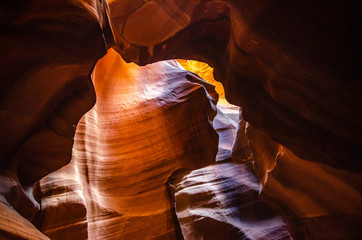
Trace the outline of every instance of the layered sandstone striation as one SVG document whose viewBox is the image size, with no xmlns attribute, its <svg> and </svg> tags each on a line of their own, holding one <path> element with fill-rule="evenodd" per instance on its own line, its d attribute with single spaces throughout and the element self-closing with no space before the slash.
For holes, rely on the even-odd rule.
<svg viewBox="0 0 362 240">
<path fill-rule="evenodd" d="M 250 123 L 239 124 L 237 135 L 237 140 L 234 145 L 233 159 L 242 162 L 252 159 L 256 176 L 260 181 L 260 197 L 280 212 L 288 223 L 291 233 L 295 238 L 310 239 L 358 239 L 361 235 L 362 198 L 361 189 L 362 178 L 360 174 L 333 168 L 324 164 L 314 162 L 299 158 L 290 150 L 274 141 L 269 134 L 252 126 Z"/>
<path fill-rule="evenodd" d="M 98 59 L 106 53 L 107 45 L 104 29 L 107 24 L 105 20 L 106 12 L 106 5 L 99 1 L 2 1 L 0 5 L 0 15 L 1 29 L 0 42 L 1 48 L 0 99 L 0 134 L 1 138 L 0 151 L 1 205 L 7 209 L 1 210 L 0 224 L 1 232 L 10 233 L 10 238 L 35 239 L 47 239 L 27 221 L 32 220 L 40 209 L 39 202 L 35 200 L 32 192 L 34 184 L 48 174 L 64 166 L 70 161 L 74 135 L 77 123 L 84 113 L 92 107 L 95 101 L 94 89 L 90 81 L 90 73 L 93 66 Z"/>
<path fill-rule="evenodd" d="M 116 43 L 115 47 L 126 60 L 135 62 L 143 65 L 155 61 L 172 58 L 196 59 L 206 62 L 214 69 L 216 80 L 223 83 L 227 100 L 242 107 L 244 119 L 252 123 L 256 127 L 270 133 L 274 139 L 291 149 L 300 157 L 353 171 L 359 170 L 360 166 L 359 161 L 361 145 L 360 137 L 361 109 L 359 94 L 362 86 L 359 82 L 358 37 L 353 35 L 360 5 L 356 1 L 342 6 L 335 1 L 329 3 L 308 1 L 301 3 L 282 1 L 186 1 L 115 1 L 109 3 L 111 24 Z M 156 21 L 158 27 L 153 27 Z"/>
<path fill-rule="evenodd" d="M 52 239 L 69 234 L 75 234 L 73 228 L 78 224 L 79 230 L 84 216 L 87 223 L 83 233 L 77 236 L 86 236 L 90 239 L 106 238 L 111 239 L 128 239 L 175 238 L 177 233 L 174 226 L 168 194 L 165 183 L 170 174 L 178 168 L 192 169 L 202 167 L 214 162 L 218 144 L 218 137 L 212 126 L 212 120 L 216 114 L 213 100 L 202 85 L 190 81 L 185 77 L 191 74 L 184 71 L 176 61 L 160 62 L 142 68 L 132 63 L 128 64 L 113 50 L 109 50 L 106 56 L 99 60 L 92 73 L 97 99 L 95 106 L 82 118 L 78 125 L 73 150 L 73 157 L 70 166 L 52 174 L 41 181 L 40 186 L 45 195 L 42 199 L 44 210 L 43 228 L 45 233 L 51 233 Z M 56 216 L 47 202 L 48 196 L 44 193 L 69 186 L 59 194 L 53 193 L 52 197 L 58 199 L 56 209 L 59 213 L 65 209 L 77 209 L 73 220 L 77 224 L 69 224 L 63 216 Z M 45 219 L 57 218 L 49 225 Z M 54 181 L 58 181 L 56 187 L 49 185 Z M 69 167 L 75 167 L 76 173 L 70 171 Z M 72 182 L 68 182 L 64 176 L 69 176 Z M 76 194 L 78 190 L 82 191 L 80 195 Z M 59 197 L 65 195 L 67 200 Z M 78 181 L 80 185 L 74 185 Z"/>
<path fill-rule="evenodd" d="M 76 235 L 78 239 L 88 239 L 88 231 L 87 209 L 81 183 L 77 177 L 77 171 L 74 164 L 68 164 L 68 165 L 50 174 L 42 179 L 36 187 L 38 197 L 41 207 L 41 211 L 36 217 L 36 226 L 47 236 L 51 239 L 73 239 Z"/>
<path fill-rule="evenodd" d="M 214 70 L 215 79 L 224 84 L 226 100 L 242 108 L 239 119 L 233 121 L 237 108 L 230 113 L 226 106 L 215 119 L 214 126 L 221 138 L 217 160 L 253 161 L 255 172 L 261 184 L 261 196 L 289 218 L 294 232 L 306 238 L 361 239 L 361 135 L 362 123 L 360 40 L 358 27 L 361 5 L 358 1 L 276 1 L 272 0 L 252 1 L 227 0 L 183 1 L 140 0 L 78 1 L 21 0 L 16 2 L 4 1 L 0 4 L 0 20 L 2 31 L 0 38 L 2 70 L 0 74 L 0 161 L 1 197 L 0 231 L 3 238 L 47 239 L 29 221 L 52 238 L 61 237 L 61 232 L 76 233 L 84 237 L 134 238 L 173 237 L 177 236 L 164 183 L 169 175 L 177 168 L 199 168 L 213 162 L 217 149 L 216 135 L 210 124 L 213 115 L 212 106 L 217 96 L 210 85 L 204 84 L 196 75 L 179 70 L 175 62 L 158 63 L 141 70 L 134 64 L 127 64 L 115 54 L 114 49 L 127 61 L 143 65 L 167 59 L 194 59 L 208 63 Z M 58 209 L 77 209 L 72 218 L 58 213 Z M 74 137 L 78 121 L 95 103 L 94 85 L 97 93 L 97 104 L 78 124 L 74 145 Z M 89 79 L 96 62 L 108 51 L 107 56 L 99 61 L 93 73 L 93 84 Z M 73 158 L 71 165 L 37 182 L 45 176 L 65 166 Z M 150 207 L 138 208 L 138 200 L 143 204 L 148 197 Z M 158 226 L 149 221 L 157 217 Z"/>
<path fill-rule="evenodd" d="M 285 211 L 288 217 L 300 220 L 316 237 L 357 238 L 361 236 L 360 226 L 361 218 L 360 160 L 361 156 L 361 102 L 360 65 L 358 37 L 354 31 L 360 3 L 354 2 L 344 5 L 334 2 L 314 2 L 308 1 L 301 3 L 281 1 L 205 1 L 182 2 L 170 1 L 162 4 L 157 1 L 127 5 L 132 11 L 125 12 L 115 11 L 120 5 L 114 0 L 110 5 L 110 15 L 114 33 L 117 51 L 127 60 L 143 64 L 169 58 L 195 59 L 207 62 L 214 70 L 215 79 L 224 83 L 226 100 L 242 107 L 238 137 L 233 148 L 235 160 L 253 160 L 255 170 L 263 186 L 262 195 L 276 206 Z M 165 23 L 171 18 L 174 22 L 157 29 L 150 28 L 142 22 L 153 20 L 140 18 L 142 11 L 163 11 L 163 14 L 149 16 Z M 146 34 L 163 32 L 145 44 L 141 38 L 130 33 L 134 28 Z M 321 233 L 329 226 L 343 226 L 330 231 L 330 235 Z M 244 137 L 248 121 L 255 130 Z M 132 22 L 133 28 L 125 27 Z M 140 27 L 135 27 L 137 21 Z M 345 226 L 350 221 L 349 227 Z"/>
<path fill-rule="evenodd" d="M 169 182 L 175 193 L 175 201 L 177 217 L 178 217 L 184 239 L 273 239 L 277 240 L 284 239 L 291 239 L 287 224 L 283 220 L 273 209 L 260 199 L 259 195 L 260 185 L 258 180 L 253 172 L 251 164 L 239 164 L 224 161 L 216 164 L 192 171 L 179 171 L 172 175 Z"/>
</svg>

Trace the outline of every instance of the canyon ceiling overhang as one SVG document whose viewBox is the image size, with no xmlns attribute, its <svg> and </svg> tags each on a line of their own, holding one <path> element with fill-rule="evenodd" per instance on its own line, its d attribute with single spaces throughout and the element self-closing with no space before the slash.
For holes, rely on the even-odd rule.
<svg viewBox="0 0 362 240">
<path fill-rule="evenodd" d="M 71 159 L 73 139 L 78 121 L 95 103 L 96 97 L 90 75 L 97 61 L 112 47 L 127 61 L 143 65 L 167 59 L 192 59 L 205 62 L 214 68 L 214 78 L 224 84 L 226 100 L 242 108 L 242 118 L 250 124 L 250 129 L 267 142 L 277 142 L 270 145 L 266 144 L 259 148 L 278 152 L 279 144 L 289 149 L 285 151 L 289 159 L 303 159 L 303 166 L 316 163 L 320 164 L 324 170 L 342 178 L 361 192 L 362 106 L 362 96 L 359 22 L 361 5 L 360 1 L 284 1 L 270 0 L 256 1 L 222 0 L 170 1 L 116 0 L 112 1 L 92 0 L 85 1 L 77 0 L 58 1 L 52 0 L 18 0 L 0 2 L 1 42 L 0 105 L 0 134 L 1 194 L 15 210 L 27 219 L 31 219 L 39 209 L 39 205 L 32 195 L 33 186 L 43 177 L 66 165 Z M 280 172 L 302 163 L 295 160 L 296 165 L 280 165 Z M 361 206 L 357 206 L 355 214 L 361 216 Z M 308 174 L 308 170 L 304 169 L 302 174 Z"/>
</svg>

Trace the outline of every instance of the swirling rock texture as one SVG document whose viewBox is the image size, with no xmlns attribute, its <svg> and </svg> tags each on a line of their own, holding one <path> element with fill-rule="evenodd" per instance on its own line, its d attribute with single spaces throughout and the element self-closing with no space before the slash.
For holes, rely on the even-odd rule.
<svg viewBox="0 0 362 240">
<path fill-rule="evenodd" d="M 290 218 L 298 218 L 307 229 L 310 238 L 361 238 L 361 191 L 360 187 L 361 155 L 361 86 L 359 38 L 355 33 L 360 3 L 351 1 L 344 5 L 334 1 L 305 1 L 301 3 L 293 1 L 196 1 L 138 2 L 134 4 L 121 4 L 132 11 L 117 11 L 122 5 L 116 1 L 109 3 L 111 24 L 118 50 L 125 59 L 142 64 L 163 59 L 180 57 L 204 61 L 214 68 L 215 78 L 224 84 L 226 100 L 242 107 L 242 118 L 261 132 L 252 138 L 252 131 L 245 135 L 246 123 L 241 121 L 238 136 L 246 135 L 246 139 L 238 138 L 238 144 L 234 148 L 241 160 L 253 158 L 257 175 L 264 187 L 261 195 L 271 202 L 278 202 Z M 326 226 L 333 226 L 333 230 L 323 236 Z M 153 21 L 158 21 L 160 28 L 151 28 Z M 151 15 L 146 20 L 142 15 Z M 246 152 L 241 151 L 237 146 L 244 148 Z"/>
<path fill-rule="evenodd" d="M 93 85 L 89 80 L 94 65 L 111 46 L 126 60 L 142 65 L 162 60 L 181 58 L 201 60 L 213 67 L 215 79 L 224 84 L 226 100 L 243 108 L 239 120 L 230 122 L 228 129 L 237 133 L 235 142 L 231 148 L 233 134 L 224 134 L 227 148 L 225 160 L 230 154 L 235 161 L 253 161 L 255 173 L 261 184 L 261 196 L 289 219 L 292 236 L 298 238 L 361 239 L 361 138 L 362 124 L 360 38 L 358 31 L 361 5 L 360 1 L 280 1 L 272 0 L 250 1 L 229 0 L 165 1 L 158 0 L 60 1 L 31 0 L 26 1 L 3 1 L 0 5 L 0 19 L 2 30 L 0 37 L 2 70 L 0 74 L 1 198 L 0 233 L 3 238 L 47 239 L 29 221 L 53 238 L 60 235 L 60 229 L 74 229 L 84 237 L 110 237 L 133 232 L 144 238 L 156 237 L 156 233 L 145 236 L 143 230 L 150 225 L 170 230 L 170 238 L 176 237 L 175 226 L 154 225 L 134 207 L 138 201 L 115 197 L 115 192 L 121 196 L 145 195 L 178 167 L 200 167 L 211 162 L 209 151 L 216 151 L 213 146 L 196 145 L 192 152 L 178 153 L 185 148 L 173 133 L 185 128 L 187 121 L 181 122 L 183 110 L 188 109 L 199 120 L 208 123 L 204 108 L 201 115 L 199 105 L 210 103 L 203 97 L 201 103 L 190 96 L 184 102 L 168 109 L 178 125 L 170 128 L 157 121 L 146 121 L 156 106 L 156 101 L 148 105 L 145 99 L 162 88 L 162 79 L 153 90 L 143 90 L 147 93 L 144 97 L 137 85 L 123 84 L 141 96 L 131 97 L 121 116 L 113 114 L 115 120 L 99 121 L 95 116 L 110 116 L 109 110 L 118 106 L 114 104 L 121 83 L 110 81 L 113 86 L 99 83 L 97 100 L 111 105 L 98 104 L 78 127 L 73 153 L 73 165 L 46 177 L 37 187 L 32 188 L 41 178 L 70 162 L 76 124 L 83 114 L 91 108 L 95 100 Z M 117 133 L 105 130 L 95 131 L 132 115 L 131 106 L 136 108 L 140 102 L 147 104 L 135 113 L 143 113 L 135 121 L 143 126 L 132 128 L 132 133 L 123 128 L 119 136 L 138 133 L 147 128 L 167 131 L 165 137 L 176 151 L 174 156 L 182 156 L 179 165 L 174 162 L 148 169 L 156 176 L 147 184 L 147 175 L 141 174 L 148 168 L 138 163 L 138 168 L 125 169 L 125 182 L 101 178 L 109 175 L 120 176 L 117 170 L 121 166 L 101 164 L 120 151 L 112 144 Z M 146 212 L 150 216 L 158 209 L 161 222 L 171 223 L 172 215 L 164 197 L 159 194 Z M 140 136 L 127 143 L 136 151 L 138 145 L 147 154 L 152 141 L 148 143 Z M 74 219 L 67 219 L 57 212 L 58 206 L 77 209 Z M 190 81 L 182 80 L 176 89 L 184 89 L 191 85 Z M 117 79 L 138 78 L 127 71 L 122 72 L 126 77 Z M 209 155 L 204 159 L 195 157 L 190 164 L 192 154 Z M 96 89 L 98 78 L 106 82 L 107 76 L 93 77 Z M 58 225 L 50 219 L 52 215 L 64 222 Z M 182 93 L 167 92 L 167 100 Z M 112 221 L 121 223 L 117 229 L 112 228 Z M 105 65 L 98 70 L 103 73 L 108 71 Z M 189 74 L 191 80 L 199 82 L 196 76 Z M 165 188 L 155 187 L 159 191 L 165 193 Z M 102 220 L 106 227 L 97 226 Z M 152 76 L 152 67 L 146 71 Z M 146 189 L 139 193 L 134 189 Z M 134 224 L 140 228 L 129 228 Z"/>
<path fill-rule="evenodd" d="M 287 226 L 279 215 L 264 202 L 260 200 L 259 195 L 260 185 L 257 178 L 253 173 L 251 164 L 238 164 L 226 161 L 189 172 L 176 172 L 170 179 L 170 184 L 175 190 L 176 212 L 179 220 L 183 235 L 185 239 L 291 239 Z"/>
<path fill-rule="evenodd" d="M 336 2 L 310 1 L 300 3 L 285 1 L 149 1 L 112 1 L 109 3 L 111 24 L 118 50 L 125 59 L 143 64 L 168 58 L 178 58 L 182 57 L 204 61 L 214 68 L 216 79 L 224 83 L 227 100 L 243 108 L 243 118 L 255 126 L 272 134 L 274 139 L 291 149 L 301 157 L 338 167 L 356 171 L 360 168 L 359 157 L 361 128 L 360 99 L 359 95 L 361 88 L 358 71 L 360 64 L 358 60 L 358 36 L 352 36 L 361 3 L 353 2 L 342 6 Z"/>
<path fill-rule="evenodd" d="M 83 114 L 91 108 L 95 101 L 94 91 L 89 75 L 93 66 L 99 58 L 105 54 L 107 49 L 106 32 L 101 30 L 107 26 L 105 10 L 106 5 L 99 1 L 21 1 L 1 1 L 0 6 L 1 33 L 0 37 L 1 49 L 0 98 L 0 130 L 1 142 L 0 146 L 1 186 L 1 211 L 0 226 L 1 232 L 13 239 L 15 235 L 24 239 L 41 239 L 41 233 L 30 227 L 26 219 L 30 220 L 39 210 L 39 203 L 35 201 L 32 192 L 33 185 L 43 177 L 67 164 L 71 158 L 71 151 L 76 124 Z M 14 216 L 8 215 L 13 212 Z"/>
<path fill-rule="evenodd" d="M 82 234 L 91 239 L 98 239 L 104 237 L 108 239 L 160 239 L 176 237 L 168 194 L 165 183 L 169 175 L 178 168 L 194 169 L 213 163 L 217 152 L 218 136 L 210 124 L 216 113 L 212 106 L 213 100 L 202 85 L 187 80 L 186 76 L 196 78 L 180 68 L 176 61 L 161 62 L 142 67 L 125 63 L 118 53 L 110 49 L 108 54 L 99 61 L 95 67 L 92 76 L 97 96 L 96 105 L 79 122 L 76 134 L 71 166 L 75 166 L 76 175 L 85 199 L 75 195 L 77 187 L 68 191 L 74 184 L 62 180 L 64 173 L 69 175 L 69 167 L 60 170 L 43 179 L 40 184 L 43 190 L 42 203 L 44 217 L 42 229 L 51 239 L 64 238 L 64 232 L 74 236 L 74 227 L 83 221 L 69 217 L 76 223 L 70 224 L 64 220 L 64 216 L 58 216 L 51 212 L 51 206 L 46 202 L 49 189 L 57 189 L 50 185 L 52 181 L 58 180 L 57 188 L 68 186 L 67 190 L 53 196 L 48 199 L 56 198 L 58 211 L 63 212 L 60 208 L 77 209 L 74 213 L 87 218 L 88 227 Z M 86 207 L 86 217 L 82 212 Z M 45 220 L 56 217 L 50 222 Z M 63 226 L 72 226 L 65 230 Z M 70 198 L 64 200 L 59 196 Z"/>
<path fill-rule="evenodd" d="M 361 204 L 362 200 L 361 191 L 361 176 L 355 173 L 337 169 L 331 167 L 323 164 L 309 161 L 298 158 L 293 152 L 272 140 L 271 136 L 263 131 L 255 128 L 247 122 L 246 125 L 240 124 L 236 144 L 239 144 L 238 153 L 233 154 L 232 158 L 241 160 L 253 159 L 255 173 L 261 184 L 261 197 L 271 205 L 280 210 L 291 229 L 291 233 L 295 238 L 310 239 L 359 239 L 361 235 L 361 216 L 362 208 Z M 244 141 L 248 142 L 247 146 Z"/>
<path fill-rule="evenodd" d="M 41 207 L 41 211 L 36 217 L 35 221 L 33 221 L 41 232 L 51 239 L 72 239 L 76 237 L 80 239 L 88 239 L 88 232 L 87 209 L 81 183 L 77 175 L 77 171 L 74 164 L 68 164 L 68 165 L 54 172 L 43 178 L 35 188 Z"/>
</svg>

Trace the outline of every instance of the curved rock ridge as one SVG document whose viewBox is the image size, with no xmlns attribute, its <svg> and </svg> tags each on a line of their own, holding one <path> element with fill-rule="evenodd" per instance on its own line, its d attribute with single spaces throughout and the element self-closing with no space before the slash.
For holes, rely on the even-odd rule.
<svg viewBox="0 0 362 240">
<path fill-rule="evenodd" d="M 97 13 L 93 8 L 97 8 L 99 1 L 64 1 L 60 2 L 52 1 L 21 1 L 21 8 L 15 8 L 16 3 L 1 3 L 2 8 L 1 19 L 6 27 L 1 35 L 3 68 L 7 70 L 1 73 L 1 100 L 0 104 L 1 116 L 1 135 L 10 137 L 1 143 L 1 167 L 15 172 L 23 186 L 33 184 L 49 173 L 65 165 L 70 158 L 75 127 L 81 116 L 93 106 L 95 99 L 93 87 L 90 83 L 89 75 L 93 66 L 98 59 L 106 53 L 106 47 L 102 33 L 102 29 L 100 20 L 102 12 Z M 91 7 L 93 11 L 89 12 Z"/>
<path fill-rule="evenodd" d="M 0 88 L 0 158 L 1 198 L 7 209 L 1 212 L 0 218 L 1 236 L 10 234 L 10 238 L 33 239 L 46 239 L 26 220 L 33 220 L 40 207 L 39 203 L 35 200 L 32 192 L 34 184 L 48 174 L 64 166 L 70 161 L 74 135 L 77 123 L 84 113 L 94 105 L 95 99 L 94 89 L 90 81 L 90 73 L 96 61 L 106 53 L 107 41 L 104 33 L 107 26 L 105 19 L 106 13 L 106 5 L 104 1 L 79 1 L 75 0 L 63 1 L 33 0 L 21 1 L 1 1 L 0 6 L 0 23 L 1 27 L 0 44 L 1 59 Z M 13 217 L 9 216 L 13 210 Z"/>
<path fill-rule="evenodd" d="M 237 239 L 268 239 L 272 240 L 289 239 L 293 239 L 288 230 L 287 225 L 279 215 L 264 202 L 259 198 L 260 183 L 253 173 L 252 164 L 238 164 L 226 161 L 199 169 L 191 171 L 180 171 L 172 175 L 169 181 L 170 187 L 174 188 L 175 196 L 176 213 L 180 223 L 184 239 L 228 239 L 232 240 Z"/>
<path fill-rule="evenodd" d="M 362 235 L 361 225 L 362 221 L 362 175 L 339 169 L 334 169 L 327 165 L 298 158 L 293 152 L 273 140 L 269 134 L 255 128 L 249 123 L 239 124 L 237 135 L 237 141 L 235 142 L 232 156 L 234 160 L 245 161 L 252 159 L 255 173 L 261 183 L 260 195 L 262 199 L 275 208 L 286 220 L 293 236 L 299 239 L 359 239 Z"/>
<path fill-rule="evenodd" d="M 49 238 L 41 232 L 32 224 L 15 210 L 1 194 L 0 197 L 0 217 L 1 221 L 0 228 L 0 235 L 1 239 L 8 240 L 17 239 L 40 240 L 49 240 Z M 1 179 L 1 184 L 3 184 L 3 179 Z"/>
<path fill-rule="evenodd" d="M 213 122 L 213 127 L 217 132 L 219 136 L 219 148 L 218 153 L 216 157 L 216 161 L 230 160 L 233 154 L 233 150 L 235 143 L 237 139 L 237 132 L 239 121 L 240 123 L 239 117 L 240 107 L 230 104 L 222 100 L 217 103 L 217 114 Z M 240 147 L 235 147 L 238 148 Z"/>
<path fill-rule="evenodd" d="M 142 65 L 152 62 L 170 58 L 196 59 L 207 63 L 214 68 L 214 78 L 224 84 L 226 100 L 242 108 L 240 128 L 245 130 L 247 120 L 256 131 L 249 131 L 250 137 L 240 138 L 240 132 L 232 155 L 240 160 L 254 159 L 255 171 L 264 188 L 265 194 L 270 202 L 278 202 L 281 208 L 304 223 L 314 237 L 331 238 L 334 231 L 330 230 L 330 234 L 323 235 L 324 226 L 341 224 L 339 228 L 335 227 L 336 238 L 343 238 L 343 234 L 354 238 L 361 235 L 357 227 L 350 231 L 347 222 L 351 222 L 350 226 L 360 226 L 360 202 L 361 157 L 362 101 L 360 97 L 362 91 L 360 67 L 359 38 L 356 32 L 361 3 L 354 1 L 344 5 L 336 1 L 306 1 L 302 3 L 294 1 L 181 1 L 154 1 L 138 1 L 133 4 L 117 1 L 110 3 L 110 17 L 117 50 L 125 59 Z M 162 21 L 162 28 L 153 29 L 143 22 Z M 163 32 L 145 44 L 143 37 L 154 32 Z M 155 14 L 146 19 L 142 18 L 140 13 L 151 11 L 163 14 Z M 302 198 L 293 197 L 293 192 Z M 346 195 L 346 202 L 340 199 Z M 134 28 L 126 28 L 129 23 Z M 129 33 L 140 29 L 139 33 Z M 282 166 L 278 167 L 280 157 Z M 306 165 L 314 170 L 308 171 Z M 337 221 L 339 215 L 343 221 Z M 333 184 L 328 185 L 329 178 Z"/>
<path fill-rule="evenodd" d="M 360 71 L 359 40 L 355 30 L 361 4 L 356 0 L 343 5 L 336 1 L 328 2 L 302 1 L 248 1 L 232 0 L 180 1 L 176 0 L 164 1 L 116 1 L 109 2 L 111 24 L 117 51 L 127 60 L 143 65 L 156 61 L 174 58 L 194 59 L 208 63 L 214 70 L 215 79 L 224 84 L 226 100 L 243 108 L 243 117 L 248 122 L 272 135 L 273 139 L 290 149 L 300 158 L 323 163 L 335 167 L 360 172 L 362 166 L 359 162 L 362 145 L 361 137 L 362 121 Z"/>
<path fill-rule="evenodd" d="M 75 223 L 70 224 L 64 217 L 53 214 L 52 205 L 55 212 L 64 209 L 77 209 L 73 216 L 80 220 L 84 217 L 82 201 L 84 195 L 88 228 L 88 239 L 153 239 L 176 238 L 169 199 L 165 183 L 169 175 L 178 168 L 192 169 L 202 167 L 214 162 L 218 144 L 218 136 L 210 123 L 216 114 L 213 100 L 202 85 L 187 80 L 188 72 L 183 70 L 176 61 L 161 62 L 141 67 L 134 64 L 128 64 L 111 48 L 105 56 L 99 60 L 92 73 L 97 99 L 96 105 L 79 122 L 76 133 L 71 166 L 75 167 L 76 174 L 71 174 L 68 167 L 43 179 L 40 185 L 45 195 L 41 202 L 45 210 L 43 224 L 44 233 L 58 232 L 59 237 L 74 234 Z M 49 199 L 49 204 L 46 197 L 48 191 L 56 192 Z M 74 183 L 80 181 L 82 195 L 77 194 L 79 186 Z M 56 203 L 50 199 L 57 198 Z M 47 223 L 50 219 L 54 222 Z M 52 186 L 53 182 L 58 184 Z"/>
<path fill-rule="evenodd" d="M 191 60 L 186 60 L 178 59 L 177 61 L 181 64 L 184 69 L 195 73 L 199 76 L 204 80 L 210 83 L 215 86 L 215 91 L 218 93 L 219 97 L 219 101 L 221 100 L 225 100 L 225 95 L 223 85 L 219 82 L 216 81 L 213 76 L 213 68 L 212 68 L 207 64 L 202 62 Z"/>
<path fill-rule="evenodd" d="M 292 219 L 297 219 L 299 224 L 303 225 L 308 238 L 325 239 L 358 239 L 362 237 L 362 184 L 362 176 L 342 170 L 332 168 L 326 165 L 304 160 L 297 157 L 289 150 L 282 147 L 275 158 L 277 164 L 268 175 L 267 181 L 260 196 L 269 203 L 277 207 L 285 215 Z"/>
<path fill-rule="evenodd" d="M 87 211 L 84 196 L 80 182 L 78 178 L 74 164 L 70 164 L 50 174 L 42 179 L 36 188 L 38 193 L 38 198 L 41 205 L 41 211 L 36 220 L 39 229 L 52 240 L 59 239 L 73 239 L 75 236 L 79 239 L 88 239 L 88 231 Z"/>
<path fill-rule="evenodd" d="M 239 122 L 220 117 L 229 123 L 225 131 L 221 126 L 218 130 L 225 154 L 218 154 L 218 160 L 229 158 L 236 122 L 239 128 L 231 156 L 236 161 L 254 160 L 255 172 L 262 184 L 262 196 L 303 226 L 295 225 L 296 230 L 307 234 L 307 238 L 361 239 L 361 166 L 362 97 L 360 49 L 361 38 L 358 33 L 361 3 L 357 1 L 299 1 L 181 0 L 109 0 L 68 0 L 64 1 L 42 0 L 22 0 L 0 2 L 0 23 L 2 31 L 0 38 L 2 70 L 0 74 L 0 198 L 4 214 L 0 214 L 1 237 L 45 238 L 25 220 L 30 220 L 53 238 L 62 227 L 68 231 L 74 225 L 80 233 L 110 237 L 108 232 L 116 232 L 115 236 L 123 235 L 125 229 L 136 229 L 150 237 L 169 228 L 169 235 L 174 237 L 174 226 L 159 224 L 154 232 L 130 227 L 134 224 L 144 227 L 151 226 L 149 218 L 144 217 L 128 219 L 130 215 L 139 216 L 136 200 L 123 199 L 113 203 L 115 193 L 123 192 L 129 196 L 154 192 L 162 206 L 156 209 L 169 209 L 159 216 L 160 222 L 171 223 L 172 215 L 162 194 L 156 194 L 156 185 L 182 162 L 188 167 L 200 167 L 210 162 L 216 140 L 208 125 L 214 114 L 201 86 L 195 84 L 201 79 L 187 72 L 178 86 L 177 81 L 147 84 L 142 75 L 140 85 L 112 80 L 109 86 L 101 84 L 106 76 L 97 83 L 101 101 L 109 103 L 108 107 L 100 105 L 79 126 L 80 132 L 74 152 L 75 181 L 69 174 L 57 173 L 44 179 L 37 189 L 33 187 L 39 179 L 67 164 L 70 160 L 76 126 L 79 120 L 95 103 L 95 93 L 89 77 L 96 62 L 112 46 L 126 61 L 144 65 L 166 59 L 194 59 L 208 63 L 214 70 L 215 79 L 224 83 L 226 100 L 243 108 Z M 124 182 L 115 182 L 103 177 L 109 174 L 118 176 L 120 168 L 102 164 L 120 150 L 104 137 L 122 135 L 141 133 L 138 126 L 126 133 L 109 127 L 110 121 L 119 124 L 118 120 L 103 121 L 101 131 L 93 124 L 106 115 L 122 121 L 142 123 L 147 139 L 152 139 L 143 152 L 168 148 L 157 144 L 159 139 L 145 129 L 165 131 L 175 145 L 170 148 L 176 150 L 170 156 L 181 156 L 177 164 L 165 156 L 169 164 L 158 168 L 165 171 L 148 182 L 133 182 L 133 174 Z M 75 222 L 52 211 L 72 199 L 71 205 L 79 208 Z M 200 143 L 201 151 L 193 134 L 189 135 L 188 130 L 199 131 L 194 127 L 212 135 L 211 140 Z M 162 123 L 175 122 L 174 126 L 165 128 L 158 122 L 144 120 L 163 112 L 171 113 L 173 118 L 162 118 Z M 141 158 L 137 153 L 139 144 L 123 139 L 134 153 L 137 164 Z M 126 79 L 138 77 L 133 68 L 118 70 Z M 51 211 L 70 228 L 48 221 Z M 197 119 L 191 124 L 176 113 L 185 111 Z M 127 92 L 138 93 L 119 105 L 115 104 Z M 145 75 L 157 76 L 157 81 L 169 75 L 159 76 L 146 67 Z M 189 161 L 194 152 L 207 157 Z M 203 83 L 212 98 L 217 99 L 209 85 Z M 144 174 L 125 167 L 129 171 L 147 180 Z M 159 97 L 161 89 L 177 89 Z M 137 188 L 145 186 L 146 192 L 135 192 L 131 183 Z M 173 63 L 161 63 L 158 70 L 170 67 Z M 113 92 L 122 88 L 123 83 L 125 88 L 118 97 Z M 184 143 L 177 138 L 177 134 L 186 135 Z M 49 194 L 60 197 L 54 204 Z M 148 168 L 153 161 L 137 166 Z M 87 225 L 75 224 L 87 218 Z M 107 228 L 99 227 L 109 219 Z M 100 70 L 102 76 L 106 72 L 107 66 Z M 125 213 L 130 203 L 129 216 Z M 182 144 L 188 145 L 186 153 Z M 117 114 L 120 108 L 125 114 Z M 186 129 L 179 133 L 174 129 Z M 146 113 L 141 117 L 135 113 Z M 45 210 L 38 215 L 39 208 Z"/>
</svg>

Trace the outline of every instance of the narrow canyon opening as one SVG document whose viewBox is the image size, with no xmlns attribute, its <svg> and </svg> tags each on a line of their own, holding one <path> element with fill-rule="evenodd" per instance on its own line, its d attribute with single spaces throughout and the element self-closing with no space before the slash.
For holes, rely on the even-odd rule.
<svg viewBox="0 0 362 240">
<path fill-rule="evenodd" d="M 249 237 L 257 239 L 267 236 L 282 238 L 291 237 L 282 217 L 259 198 L 260 185 L 250 163 L 240 164 L 251 157 L 244 153 L 245 159 L 232 160 L 232 152 L 243 151 L 234 145 L 238 129 L 246 124 L 239 119 L 241 115 L 240 108 L 227 102 L 222 84 L 215 81 L 213 77 L 213 69 L 205 63 L 188 60 L 174 60 L 162 61 L 141 67 L 133 63 L 126 63 L 116 51 L 110 49 L 106 55 L 97 62 L 91 75 L 97 98 L 95 106 L 83 116 L 78 124 L 70 164 L 40 180 L 39 186 L 41 209 L 41 214 L 37 220 L 42 223 L 38 227 L 52 239 L 76 234 L 89 239 L 98 239 L 111 233 L 112 238 L 123 239 L 183 238 L 234 239 Z M 72 217 L 57 214 L 61 206 L 72 212 Z M 244 198 L 251 198 L 254 203 L 250 206 L 241 208 Z M 185 213 L 184 208 L 192 210 Z M 274 226 L 266 228 L 270 223 Z"/>
<path fill-rule="evenodd" d="M 0 97 L 0 239 L 155 239 L 217 240 L 222 239 L 272 239 L 362 239 L 362 197 L 361 152 L 362 118 L 360 42 L 358 33 L 361 4 L 358 0 L 345 3 L 335 1 L 271 1 L 207 0 L 199 1 L 153 0 L 145 1 L 123 0 L 66 0 L 62 1 L 29 0 L 16 2 L 4 1 L 0 3 L 1 46 Z"/>
<path fill-rule="evenodd" d="M 203 80 L 213 85 L 214 89 L 209 86 L 210 91 L 208 93 L 213 96 L 214 90 L 218 95 L 214 97 L 216 100 L 217 114 L 213 120 L 212 124 L 214 129 L 218 133 L 219 137 L 219 142 L 218 153 L 215 160 L 217 161 L 230 159 L 233 145 L 235 140 L 237 127 L 243 121 L 240 119 L 241 113 L 241 109 L 239 106 L 233 105 L 228 102 L 225 97 L 225 92 L 222 83 L 215 80 L 213 74 L 213 69 L 207 63 L 201 62 L 194 60 L 186 60 L 179 59 L 177 60 L 185 70 L 192 72 L 196 74 Z M 189 77 L 191 81 L 198 82 L 196 81 Z M 208 88 L 206 84 L 206 91 Z"/>
</svg>

